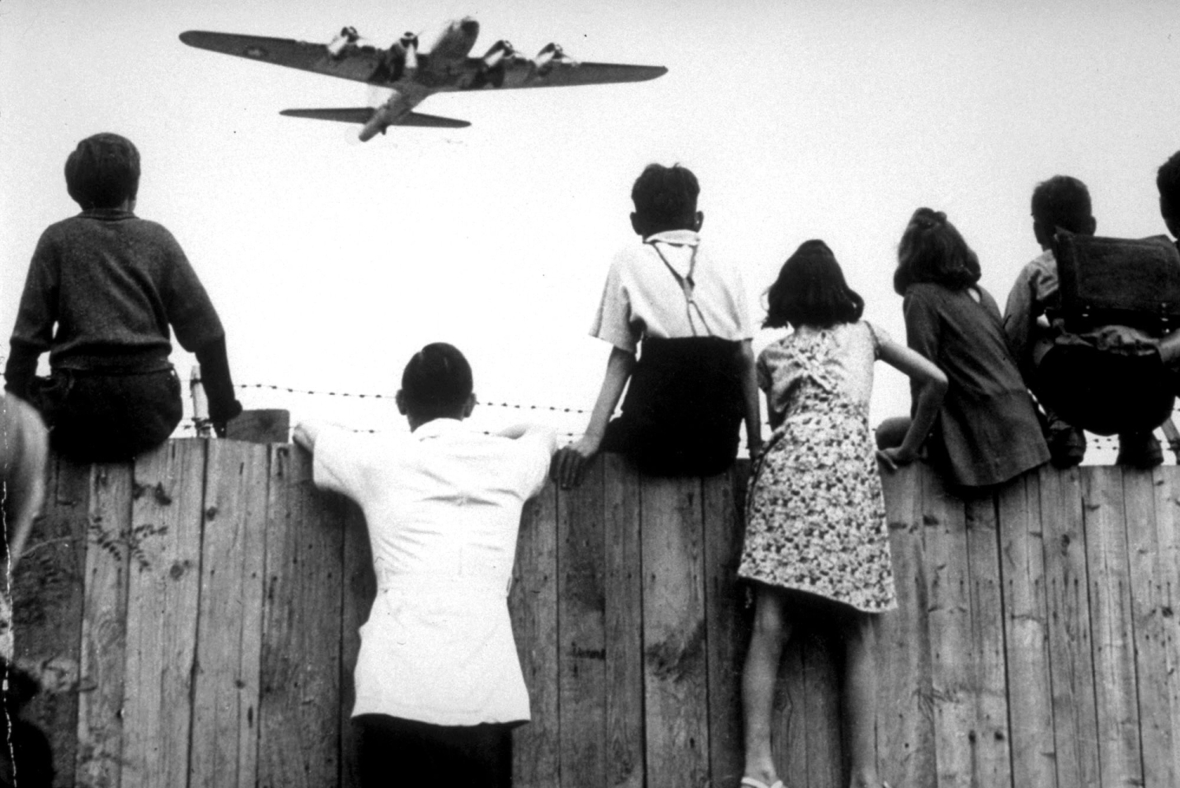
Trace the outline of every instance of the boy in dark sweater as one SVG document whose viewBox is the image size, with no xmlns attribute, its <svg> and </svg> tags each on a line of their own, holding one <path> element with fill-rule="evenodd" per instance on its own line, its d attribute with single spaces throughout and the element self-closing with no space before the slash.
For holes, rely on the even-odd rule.
<svg viewBox="0 0 1180 788">
<path fill-rule="evenodd" d="M 51 443 L 56 450 L 79 461 L 116 461 L 130 458 L 167 440 L 182 417 L 181 385 L 170 362 L 170 326 L 182 347 L 198 357 L 209 402 L 210 418 L 220 435 L 227 421 L 241 412 L 229 373 L 224 332 L 215 309 L 176 240 L 163 226 L 134 216 L 140 169 L 139 152 L 128 139 L 104 132 L 82 140 L 66 161 L 65 171 L 68 193 L 81 207 L 83 213 L 52 225 L 43 233 L 34 252 L 11 339 L 5 375 L 7 390 L 36 406 L 51 429 Z M 38 357 L 48 350 L 51 377 L 35 377 Z"/>
</svg>

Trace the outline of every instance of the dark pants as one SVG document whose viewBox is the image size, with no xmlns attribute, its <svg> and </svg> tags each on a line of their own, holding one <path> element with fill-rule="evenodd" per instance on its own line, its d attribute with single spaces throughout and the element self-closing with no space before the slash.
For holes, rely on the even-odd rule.
<svg viewBox="0 0 1180 788">
<path fill-rule="evenodd" d="M 352 718 L 357 744 L 357 754 L 361 788 L 432 788 L 437 785 L 458 788 L 510 788 L 512 781 L 512 724 L 483 724 L 472 726 L 441 726 L 378 714 L 366 714 Z"/>
<path fill-rule="evenodd" d="M 80 462 L 111 462 L 128 460 L 164 442 L 172 433 L 183 415 L 180 382 L 174 370 L 170 368 L 150 372 L 106 373 L 54 370 L 50 378 L 35 378 L 29 389 L 30 401 L 40 412 L 50 430 L 50 444 L 58 453 Z"/>
<path fill-rule="evenodd" d="M 1102 351 L 1083 345 L 1057 345 L 1046 353 L 1036 371 L 1033 390 L 1046 409 L 1069 424 L 1100 435 L 1106 435 L 1152 431 L 1172 414 L 1176 390 L 1176 376 L 1164 366 L 1158 354 L 1126 355 Z"/>
</svg>

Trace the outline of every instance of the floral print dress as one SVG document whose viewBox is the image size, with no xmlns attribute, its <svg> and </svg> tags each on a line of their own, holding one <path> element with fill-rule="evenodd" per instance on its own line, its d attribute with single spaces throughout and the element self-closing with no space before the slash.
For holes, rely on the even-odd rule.
<svg viewBox="0 0 1180 788">
<path fill-rule="evenodd" d="M 757 366 L 759 384 L 766 394 L 771 413 L 782 418 L 754 472 L 747 504 L 745 544 L 738 575 L 769 585 L 812 593 L 872 614 L 896 607 L 887 522 L 873 439 L 869 428 L 868 409 L 873 364 L 886 335 L 863 321 L 826 328 L 802 327 L 761 352 Z"/>
</svg>

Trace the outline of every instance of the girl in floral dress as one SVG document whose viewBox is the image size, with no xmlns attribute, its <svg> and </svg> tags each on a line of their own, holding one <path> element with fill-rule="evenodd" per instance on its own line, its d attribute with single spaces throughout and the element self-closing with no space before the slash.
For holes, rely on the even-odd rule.
<svg viewBox="0 0 1180 788">
<path fill-rule="evenodd" d="M 805 241 L 787 261 L 768 293 L 767 327 L 793 327 L 793 332 L 764 350 L 757 361 L 758 382 L 766 395 L 773 433 L 756 465 L 748 500 L 745 545 L 738 575 L 753 582 L 755 597 L 754 627 L 743 675 L 743 703 L 745 719 L 745 775 L 740 783 L 749 788 L 783 788 L 771 756 L 770 730 L 774 684 L 783 645 L 800 610 L 824 602 L 836 613 L 845 645 L 844 717 L 849 727 L 853 788 L 878 788 L 874 738 L 876 675 L 872 615 L 896 607 L 887 525 L 877 465 L 878 454 L 890 468 L 913 460 L 935 417 L 948 380 L 933 363 L 889 338 L 884 332 L 861 320 L 864 300 L 847 286 L 833 253 L 821 240 Z M 914 419 L 902 445 L 876 454 L 867 419 L 873 364 L 878 358 L 910 376 L 921 390 Z"/>
</svg>

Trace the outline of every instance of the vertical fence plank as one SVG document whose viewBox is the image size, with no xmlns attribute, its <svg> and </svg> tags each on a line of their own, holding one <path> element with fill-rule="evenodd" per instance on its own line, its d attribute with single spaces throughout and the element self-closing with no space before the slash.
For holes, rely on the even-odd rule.
<svg viewBox="0 0 1180 788">
<path fill-rule="evenodd" d="M 898 608 L 878 617 L 877 628 L 879 683 L 877 721 L 878 767 L 882 779 L 895 786 L 935 786 L 936 772 L 931 674 L 931 648 L 929 635 L 927 570 L 923 545 L 923 522 L 921 499 L 921 475 L 930 471 L 924 466 L 917 464 L 897 472 L 884 474 L 883 479 Z"/>
<path fill-rule="evenodd" d="M 187 779 L 192 703 L 192 679 L 196 639 L 206 440 L 173 440 L 135 462 L 128 600 L 126 683 L 125 687 L 123 788 L 153 788 L 184 785 Z"/>
<path fill-rule="evenodd" d="M 971 780 L 975 731 L 975 699 L 970 695 L 974 682 L 971 658 L 965 651 L 972 640 L 967 539 L 964 502 L 949 494 L 937 474 L 926 474 L 923 478 L 923 515 L 928 577 L 929 626 L 932 651 L 932 680 L 936 729 L 935 746 L 938 780 L 939 785 L 969 785 Z"/>
<path fill-rule="evenodd" d="M 1013 785 L 1053 788 L 1058 785 L 1056 772 L 1048 624 L 1047 619 L 1043 535 L 1040 523 L 1039 475 L 1026 474 L 1002 488 L 998 496 L 1001 573 L 1003 580 L 1004 635 L 1008 676 L 1008 695 Z"/>
<path fill-rule="evenodd" d="M 700 786 L 708 780 L 707 673 L 704 609 L 701 480 L 645 478 L 642 494 L 642 562 L 644 574 L 643 602 L 648 788 Z"/>
<path fill-rule="evenodd" d="M 1080 476 L 1080 470 L 1058 471 L 1046 466 L 1039 473 L 1041 495 L 1040 512 L 1043 531 L 1055 743 L 1058 786 L 1099 786 L 1098 752 L 1095 744 L 1098 739 L 1090 629 L 1089 581 L 1085 553 Z"/>
<path fill-rule="evenodd" d="M 1129 570 L 1122 469 L 1118 467 L 1089 467 L 1083 472 L 1084 522 L 1089 573 L 1098 725 L 1098 747 L 1102 786 L 1142 785 L 1142 769 L 1135 682 L 1134 642 L 1131 622 Z"/>
<path fill-rule="evenodd" d="M 643 788 L 645 774 L 642 617 L 642 574 L 640 542 L 640 494 L 638 473 L 618 454 L 605 454 L 603 458 L 603 507 L 605 528 L 606 680 L 606 763 L 608 788 Z"/>
<path fill-rule="evenodd" d="M 517 648 L 530 698 L 531 722 L 514 730 L 514 785 L 518 788 L 549 788 L 560 785 L 560 733 L 558 679 L 557 562 L 557 490 L 552 484 L 547 484 L 537 498 L 527 503 L 523 513 L 514 566 L 514 577 L 509 602 Z"/>
<path fill-rule="evenodd" d="M 1168 636 L 1165 617 L 1166 593 L 1163 589 L 1165 566 L 1157 523 L 1168 517 L 1166 501 L 1159 502 L 1166 510 L 1157 514 L 1157 487 L 1165 486 L 1162 470 L 1152 473 L 1127 472 L 1124 476 L 1125 505 L 1132 617 L 1144 785 L 1150 788 L 1176 785 L 1180 775 L 1173 772 L 1173 753 L 1175 745 L 1166 671 L 1168 662 L 1167 646 Z"/>
<path fill-rule="evenodd" d="M 209 442 L 201 568 L 200 603 L 194 697 L 190 788 L 253 787 L 257 777 L 257 726 L 265 540 L 268 455 L 266 446 L 217 439 Z"/>
<path fill-rule="evenodd" d="M 84 584 L 90 468 L 58 458 L 47 484 L 44 514 L 34 524 L 13 579 L 12 593 L 15 663 L 39 679 L 41 690 L 25 709 L 22 716 L 42 730 L 48 738 L 53 755 L 54 787 L 73 786 L 77 751 L 79 654 L 84 598 Z"/>
<path fill-rule="evenodd" d="M 558 501 L 558 610 L 561 771 L 562 788 L 587 788 L 604 786 L 606 777 L 605 719 L 606 703 L 605 599 L 605 567 L 603 475 L 601 458 L 592 461 L 580 486 L 562 493 Z"/>
<path fill-rule="evenodd" d="M 1159 467 L 1155 471 L 1155 489 L 1156 527 L 1158 542 L 1155 582 L 1159 612 L 1159 622 L 1164 641 L 1164 661 L 1151 667 L 1162 675 L 1163 694 L 1167 701 L 1169 717 L 1167 725 L 1172 737 L 1171 752 L 1152 755 L 1162 761 L 1159 765 L 1161 779 L 1171 776 L 1159 785 L 1175 785 L 1180 782 L 1180 507 L 1180 467 Z"/>
<path fill-rule="evenodd" d="M 342 617 L 343 534 L 342 507 L 329 503 L 329 494 L 315 492 L 311 477 L 311 458 L 307 452 L 285 445 L 272 445 L 270 461 L 263 642 L 261 650 L 259 776 L 259 788 L 315 788 L 336 783 L 339 778 L 340 723 L 340 634 Z"/>
<path fill-rule="evenodd" d="M 79 696 L 78 750 L 76 780 L 78 785 L 108 788 L 119 788 L 121 778 L 124 684 L 129 554 L 127 539 L 132 527 L 132 467 L 128 464 L 96 466 L 93 471 L 89 505 L 89 528 L 80 663 L 80 684 L 84 691 Z"/>
<path fill-rule="evenodd" d="M 983 786 L 1007 786 L 1012 783 L 1005 658 L 1001 572 L 998 544 L 996 502 L 993 493 L 968 499 L 966 520 L 969 557 L 971 641 L 964 645 L 968 652 L 963 656 L 972 666 L 973 684 L 967 689 L 974 697 L 972 783 Z M 1009 484 L 1024 486 L 1023 477 Z"/>
<path fill-rule="evenodd" d="M 740 507 L 744 500 L 749 463 L 740 461 L 731 471 L 703 480 L 704 516 L 706 638 L 708 663 L 710 773 L 713 786 L 737 786 L 744 768 L 742 733 L 741 673 L 750 635 L 750 616 L 745 604 L 745 590 L 737 584 L 737 572 L 743 544 L 744 520 Z"/>
<path fill-rule="evenodd" d="M 354 674 L 360 647 L 359 629 L 368 619 L 376 594 L 376 583 L 370 541 L 364 516 L 359 506 L 350 500 L 339 498 L 339 504 L 346 508 L 343 515 L 344 541 L 343 612 L 341 627 L 341 640 L 342 644 L 340 717 L 342 749 L 341 758 L 341 788 L 354 788 L 359 785 L 360 777 L 355 757 L 356 751 L 350 714 L 355 703 L 355 687 Z"/>
</svg>

